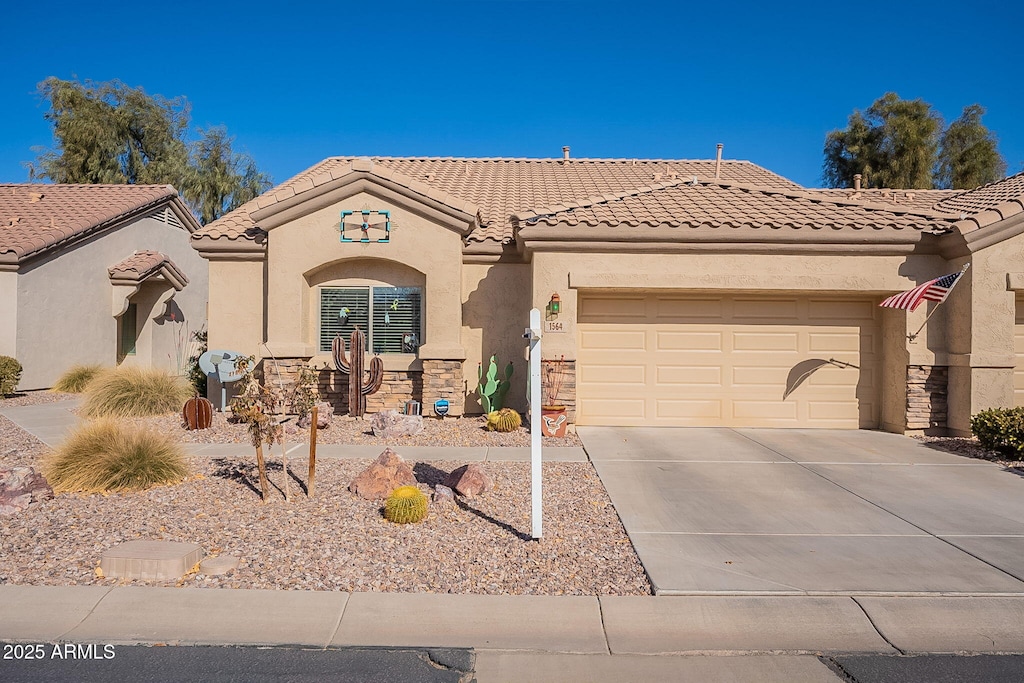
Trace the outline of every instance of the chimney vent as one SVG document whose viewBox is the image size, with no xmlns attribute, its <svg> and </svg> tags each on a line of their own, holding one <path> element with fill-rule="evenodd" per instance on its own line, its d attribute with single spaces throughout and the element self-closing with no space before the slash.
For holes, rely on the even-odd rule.
<svg viewBox="0 0 1024 683">
<path fill-rule="evenodd" d="M 716 146 L 717 150 L 716 156 L 716 160 L 714 177 L 716 180 L 720 179 L 720 171 L 722 158 L 723 144 L 719 142 Z"/>
<path fill-rule="evenodd" d="M 861 190 L 862 174 L 857 173 L 853 175 L 854 190 L 859 192 Z"/>
<path fill-rule="evenodd" d="M 563 163 L 568 163 L 570 159 L 570 146 L 562 146 L 563 158 Z"/>
</svg>

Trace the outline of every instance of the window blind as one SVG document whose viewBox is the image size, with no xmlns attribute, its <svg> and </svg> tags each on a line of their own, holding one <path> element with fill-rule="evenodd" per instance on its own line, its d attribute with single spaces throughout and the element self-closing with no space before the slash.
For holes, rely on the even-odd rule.
<svg viewBox="0 0 1024 683">
<path fill-rule="evenodd" d="M 326 287 L 321 289 L 319 343 L 321 351 L 330 351 L 332 340 L 340 333 L 347 342 L 352 331 L 357 324 L 367 336 L 367 350 L 376 353 L 415 353 L 422 342 L 422 289 L 418 287 L 360 287 L 342 288 Z"/>
</svg>

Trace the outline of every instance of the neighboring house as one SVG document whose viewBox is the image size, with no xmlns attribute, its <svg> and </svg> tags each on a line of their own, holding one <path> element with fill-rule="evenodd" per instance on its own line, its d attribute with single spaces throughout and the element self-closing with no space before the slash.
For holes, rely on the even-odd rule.
<svg viewBox="0 0 1024 683">
<path fill-rule="evenodd" d="M 500 366 L 515 361 L 509 404 L 525 408 L 526 365 L 524 332 L 532 306 L 545 311 L 544 378 L 563 375 L 557 402 L 567 405 L 574 423 L 592 425 L 878 428 L 887 430 L 968 433 L 971 414 L 983 408 L 1024 402 L 1015 338 L 1024 339 L 1024 236 L 1024 175 L 970 192 L 806 189 L 749 162 L 725 160 L 570 159 L 567 148 L 562 159 L 329 158 L 193 234 L 193 245 L 210 263 L 210 345 L 263 357 L 266 374 L 291 379 L 301 364 L 329 365 L 331 338 L 360 325 L 385 363 L 385 386 L 368 400 L 370 412 L 421 400 L 427 415 L 438 399 L 448 399 L 452 415 L 481 412 L 476 390 L 479 364 L 495 354 Z M 935 304 L 922 305 L 915 313 L 878 308 L 883 298 L 959 269 L 969 261 L 973 265 L 918 337 L 908 342 Z M 345 409 L 345 376 L 322 369 L 321 387 L 339 411 Z"/>
<path fill-rule="evenodd" d="M 74 364 L 139 364 L 178 371 L 178 358 L 188 340 L 186 332 L 205 326 L 208 264 L 190 248 L 189 236 L 200 227 L 173 187 L 162 185 L 80 185 L 0 184 L 0 333 L 0 354 L 14 357 L 24 366 L 19 390 L 50 388 L 63 371 Z"/>
</svg>

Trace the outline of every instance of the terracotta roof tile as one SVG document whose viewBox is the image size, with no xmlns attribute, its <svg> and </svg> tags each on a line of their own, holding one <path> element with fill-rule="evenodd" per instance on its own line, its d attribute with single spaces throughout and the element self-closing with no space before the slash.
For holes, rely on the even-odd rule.
<svg viewBox="0 0 1024 683">
<path fill-rule="evenodd" d="M 622 193 L 616 198 L 596 204 L 581 203 L 544 212 L 517 215 L 516 220 L 523 224 L 614 226 L 666 225 L 692 227 L 740 227 L 780 229 L 864 229 L 885 230 L 949 228 L 958 216 L 928 211 L 894 210 L 889 206 L 836 198 L 814 190 L 766 190 L 735 184 L 707 181 L 696 183 L 681 181 L 671 185 Z"/>
<path fill-rule="evenodd" d="M 561 159 L 485 158 L 405 158 L 383 157 L 366 158 L 334 157 L 323 161 L 205 227 L 195 237 L 239 239 L 256 223 L 249 214 L 274 205 L 309 178 L 318 178 L 327 173 L 338 179 L 356 170 L 373 172 L 383 178 L 411 178 L 411 188 L 454 206 L 462 205 L 467 213 L 479 212 L 480 226 L 467 237 L 470 242 L 496 241 L 507 242 L 513 237 L 511 215 L 544 207 L 573 204 L 588 197 L 614 196 L 622 192 L 661 183 L 673 183 L 696 176 L 708 177 L 714 174 L 715 160 L 572 159 L 567 164 Z M 799 190 L 799 185 L 750 162 L 723 159 L 721 166 L 722 179 L 751 185 Z M 676 181 L 667 177 L 676 173 Z"/>
<path fill-rule="evenodd" d="M 188 279 L 177 265 L 167 256 L 160 252 L 149 250 L 142 250 L 135 252 L 130 256 L 107 269 L 109 276 L 112 280 L 125 280 L 133 282 L 141 282 L 161 271 L 173 281 L 177 280 L 181 286 L 176 288 L 181 289 L 188 283 Z"/>
<path fill-rule="evenodd" d="M 886 205 L 893 209 L 915 211 L 931 211 L 944 212 L 935 204 L 962 193 L 964 190 L 921 190 L 867 189 L 855 190 L 851 188 L 843 189 L 810 189 L 806 192 L 818 194 L 831 199 L 842 199 L 865 202 L 880 205 Z"/>
<path fill-rule="evenodd" d="M 988 209 L 994 209 L 1003 203 L 1024 199 L 1024 171 L 993 183 L 966 192 L 962 191 L 955 195 L 938 202 L 936 208 L 952 212 L 970 214 L 979 213 Z"/>
<path fill-rule="evenodd" d="M 90 185 L 0 184 L 0 260 L 14 262 L 58 245 L 133 212 L 177 197 L 177 192 L 169 185 Z"/>
</svg>

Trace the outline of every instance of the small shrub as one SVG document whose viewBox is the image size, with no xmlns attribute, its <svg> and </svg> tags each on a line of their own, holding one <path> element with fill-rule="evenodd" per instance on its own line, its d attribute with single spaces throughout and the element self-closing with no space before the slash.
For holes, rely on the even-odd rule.
<svg viewBox="0 0 1024 683">
<path fill-rule="evenodd" d="M 418 487 L 409 485 L 396 488 L 390 495 L 385 502 L 384 512 L 385 518 L 392 522 L 400 524 L 421 522 L 426 516 L 428 511 L 428 500 L 426 496 Z"/>
<path fill-rule="evenodd" d="M 998 408 L 985 410 L 973 416 L 971 420 L 971 430 L 983 447 L 1000 452 L 1010 458 L 1018 460 L 1024 459 L 1024 408 Z"/>
<path fill-rule="evenodd" d="M 69 435 L 63 444 L 43 462 L 43 474 L 56 492 L 78 491 L 91 493 L 140 491 L 159 485 L 177 483 L 188 474 L 182 447 L 169 437 L 152 430 L 125 426 L 112 419 L 100 419 L 83 425 Z"/>
<path fill-rule="evenodd" d="M 71 393 L 82 393 L 92 379 L 104 369 L 99 365 L 84 365 L 78 364 L 73 366 L 63 373 L 52 388 L 53 391 Z"/>
<path fill-rule="evenodd" d="M 20 380 L 23 368 L 21 364 L 14 358 L 7 356 L 0 356 L 0 397 L 14 392 Z"/>
<path fill-rule="evenodd" d="M 165 371 L 127 366 L 105 371 L 96 376 L 86 389 L 82 411 L 86 417 L 140 417 L 178 412 L 186 400 L 193 395 L 192 388 L 186 381 Z"/>
</svg>

